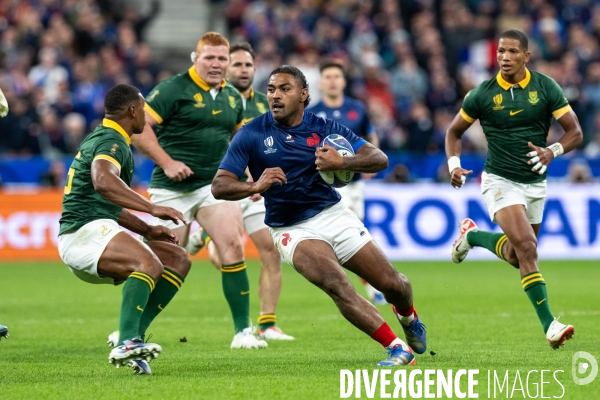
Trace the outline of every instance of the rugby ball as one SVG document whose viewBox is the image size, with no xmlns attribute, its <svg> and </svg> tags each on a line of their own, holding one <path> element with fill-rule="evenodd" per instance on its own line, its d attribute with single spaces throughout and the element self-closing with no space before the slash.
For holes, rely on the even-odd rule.
<svg viewBox="0 0 600 400">
<path fill-rule="evenodd" d="M 338 171 L 319 171 L 321 177 L 326 183 L 337 188 L 343 187 L 350 183 L 354 175 L 354 171 L 340 170 Z M 326 137 L 322 142 L 321 147 L 327 144 L 337 150 L 339 154 L 345 157 L 351 157 L 355 155 L 352 147 L 348 140 L 342 136 L 337 134 L 333 134 Z"/>
</svg>

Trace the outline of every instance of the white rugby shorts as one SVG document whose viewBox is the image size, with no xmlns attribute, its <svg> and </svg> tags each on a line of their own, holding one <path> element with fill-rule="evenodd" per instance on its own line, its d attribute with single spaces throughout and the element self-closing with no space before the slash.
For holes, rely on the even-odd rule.
<svg viewBox="0 0 600 400">
<path fill-rule="evenodd" d="M 351 182 L 344 187 L 337 189 L 341 196 L 343 203 L 353 211 L 354 211 L 360 220 L 364 220 L 364 215 L 365 211 L 364 204 L 364 197 L 365 181 L 361 179 L 357 181 Z"/>
<path fill-rule="evenodd" d="M 191 223 L 194 219 L 199 209 L 218 204 L 224 203 L 226 200 L 219 200 L 215 199 L 211 192 L 211 185 L 207 185 L 193 191 L 187 192 L 182 192 L 159 188 L 148 188 L 150 199 L 154 204 L 162 206 L 171 207 L 179 211 L 183 214 L 187 221 Z M 178 225 L 171 221 L 155 218 L 150 225 L 158 225 L 173 229 L 181 227 L 183 225 Z"/>
<path fill-rule="evenodd" d="M 332 247 L 339 262 L 343 265 L 350 259 L 365 245 L 372 240 L 370 233 L 356 215 L 340 202 L 326 208 L 318 214 L 308 219 L 286 227 L 271 227 L 270 232 L 276 246 L 283 257 L 293 267 L 293 255 L 298 243 L 304 240 L 321 240 L 327 242 Z"/>
<path fill-rule="evenodd" d="M 81 227 L 77 231 L 63 234 L 58 237 L 58 249 L 60 257 L 74 275 L 85 282 L 96 284 L 114 284 L 113 278 L 100 277 L 97 270 L 98 262 L 102 254 L 109 243 L 116 235 L 122 231 L 116 222 L 110 219 L 99 219 L 88 223 Z"/>
<path fill-rule="evenodd" d="M 547 190 L 547 181 L 530 184 L 526 184 L 515 182 L 491 173 L 483 172 L 482 177 L 481 189 L 484 200 L 487 206 L 490 218 L 493 222 L 497 222 L 494 215 L 500 210 L 506 207 L 517 204 L 522 204 L 526 209 L 528 219 L 531 224 L 538 224 L 542 222 L 545 201 Z"/>
<path fill-rule="evenodd" d="M 245 229 L 248 235 L 250 235 L 262 229 L 268 228 L 264 222 L 266 211 L 264 203 L 264 198 L 261 197 L 261 199 L 255 202 L 249 199 L 250 198 L 245 198 L 239 201 L 242 211 L 242 215 Z"/>
</svg>

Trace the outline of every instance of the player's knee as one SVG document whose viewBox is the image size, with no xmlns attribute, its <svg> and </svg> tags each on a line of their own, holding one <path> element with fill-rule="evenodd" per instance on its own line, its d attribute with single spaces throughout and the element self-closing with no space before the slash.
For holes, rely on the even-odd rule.
<svg viewBox="0 0 600 400">
<path fill-rule="evenodd" d="M 191 265 L 191 261 L 185 249 L 181 247 L 177 247 L 177 248 L 174 252 L 172 260 L 172 264 L 171 268 L 177 272 L 180 275 L 185 278 L 189 272 Z"/>
<path fill-rule="evenodd" d="M 412 291 L 410 282 L 408 278 L 404 275 L 397 272 L 395 275 L 395 279 L 386 279 L 379 289 L 384 295 L 400 295 L 404 297 L 409 297 Z"/>
<path fill-rule="evenodd" d="M 520 259 L 529 260 L 537 259 L 537 241 L 534 237 L 533 239 L 527 239 L 522 241 L 516 246 L 514 246 L 518 249 L 519 257 Z"/>
<path fill-rule="evenodd" d="M 138 261 L 136 266 L 135 271 L 143 272 L 151 276 L 157 281 L 162 274 L 164 269 L 163 265 L 157 257 L 153 256 L 146 256 L 148 257 L 143 257 Z"/>
</svg>

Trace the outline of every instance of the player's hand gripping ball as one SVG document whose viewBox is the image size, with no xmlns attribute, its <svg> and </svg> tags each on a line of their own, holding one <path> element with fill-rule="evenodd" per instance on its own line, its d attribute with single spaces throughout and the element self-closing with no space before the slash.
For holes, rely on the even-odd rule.
<svg viewBox="0 0 600 400">
<path fill-rule="evenodd" d="M 346 186 L 352 179 L 354 175 L 354 171 L 341 170 L 337 171 L 319 171 L 322 178 L 326 183 L 335 187 L 340 188 Z M 333 134 L 326 137 L 322 142 L 321 147 L 327 144 L 337 150 L 340 155 L 344 157 L 353 157 L 355 154 L 351 145 L 346 138 L 337 134 Z"/>
</svg>

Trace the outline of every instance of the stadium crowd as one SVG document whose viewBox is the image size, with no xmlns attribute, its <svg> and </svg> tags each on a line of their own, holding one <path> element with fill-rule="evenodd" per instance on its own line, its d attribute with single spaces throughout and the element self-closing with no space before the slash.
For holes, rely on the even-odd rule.
<svg viewBox="0 0 600 400">
<path fill-rule="evenodd" d="M 231 43 L 248 40 L 257 51 L 255 87 L 264 91 L 269 71 L 284 63 L 300 67 L 309 81 L 313 103 L 318 100 L 319 63 L 325 59 L 335 59 L 346 65 L 349 83 L 348 95 L 364 100 L 384 151 L 435 154 L 442 152 L 445 132 L 468 90 L 496 74 L 495 50 L 497 34 L 510 28 L 520 29 L 529 35 L 532 58 L 529 67 L 552 77 L 559 83 L 580 120 L 585 136 L 583 147 L 572 155 L 579 160 L 572 165 L 574 180 L 593 180 L 585 158 L 600 158 L 600 6 L 591 0 L 530 0 L 465 0 L 418 1 L 414 0 L 298 0 L 211 0 L 210 4 L 221 11 Z M 160 1 L 153 1 L 149 12 L 143 15 L 125 0 L 0 0 L 0 84 L 10 102 L 11 114 L 0 122 L 0 154 L 41 154 L 47 157 L 73 153 L 85 135 L 95 127 L 103 114 L 102 99 L 109 88 L 118 83 L 133 83 L 145 95 L 156 84 L 171 75 L 168 66 L 155 61 L 143 34 L 148 23 L 160 13 Z M 486 154 L 486 141 L 476 123 L 467 133 L 463 145 L 463 153 Z M 408 171 L 401 167 L 392 170 L 388 181 L 410 180 Z M 547 142 L 554 143 L 563 132 L 553 126 Z"/>
</svg>

